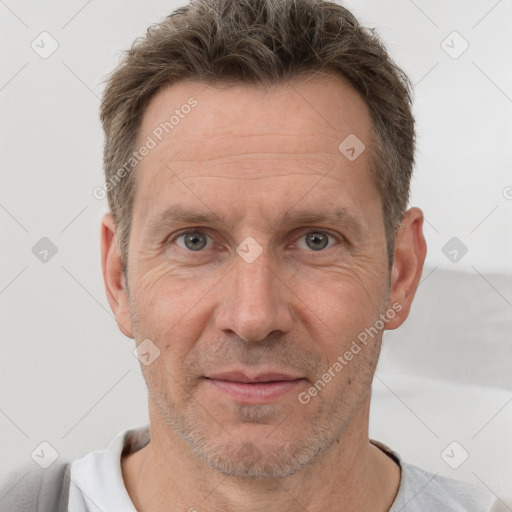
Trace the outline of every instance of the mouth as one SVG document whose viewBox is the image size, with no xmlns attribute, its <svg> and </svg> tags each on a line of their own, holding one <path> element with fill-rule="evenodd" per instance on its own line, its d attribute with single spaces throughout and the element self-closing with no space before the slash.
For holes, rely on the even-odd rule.
<svg viewBox="0 0 512 512">
<path fill-rule="evenodd" d="M 251 376 L 243 372 L 236 371 L 232 372 L 220 373 L 205 377 L 206 383 L 210 386 L 217 392 L 234 400 L 240 403 L 249 404 L 270 403 L 295 390 L 306 382 L 306 378 L 298 376 L 276 372 L 271 372 L 263 373 Z"/>
</svg>

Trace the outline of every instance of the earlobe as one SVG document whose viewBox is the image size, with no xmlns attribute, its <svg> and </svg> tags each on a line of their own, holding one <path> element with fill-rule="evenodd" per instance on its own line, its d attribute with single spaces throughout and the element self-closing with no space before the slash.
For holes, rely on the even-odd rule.
<svg viewBox="0 0 512 512">
<path fill-rule="evenodd" d="M 390 307 L 394 304 L 400 305 L 400 311 L 386 323 L 386 330 L 395 329 L 401 325 L 408 316 L 413 299 L 420 281 L 426 254 L 426 244 L 422 230 L 423 224 L 423 212 L 418 208 L 412 208 L 405 213 L 399 230 L 396 237 L 394 253 L 394 260 L 390 280 L 390 292 L 389 297 Z"/>
<path fill-rule="evenodd" d="M 121 259 L 116 236 L 116 226 L 112 214 L 108 213 L 103 216 L 101 227 L 101 259 L 104 282 L 108 301 L 116 319 L 117 324 L 122 333 L 130 338 L 134 338 L 132 329 L 129 305 L 129 300 L 125 277 L 122 271 Z"/>
</svg>

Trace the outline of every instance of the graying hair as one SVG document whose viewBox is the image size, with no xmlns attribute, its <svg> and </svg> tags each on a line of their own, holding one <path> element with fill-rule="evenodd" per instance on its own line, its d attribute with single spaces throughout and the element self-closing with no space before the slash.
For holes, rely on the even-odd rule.
<svg viewBox="0 0 512 512">
<path fill-rule="evenodd" d="M 415 148 L 414 120 L 411 112 L 412 88 L 406 75 L 391 59 L 374 30 L 361 27 L 353 15 L 340 4 L 327 0 L 192 0 L 188 5 L 178 8 L 161 22 L 148 28 L 145 36 L 135 40 L 131 48 L 124 53 L 118 67 L 108 76 L 101 106 L 101 120 L 105 134 L 104 155 L 104 170 L 107 183 L 117 182 L 107 190 L 109 208 L 115 220 L 123 270 L 126 274 L 135 182 L 135 169 L 119 180 L 118 175 L 134 151 L 137 134 L 147 105 L 158 90 L 186 79 L 195 79 L 209 83 L 224 82 L 242 82 L 258 85 L 270 85 L 282 83 L 298 76 L 328 71 L 345 79 L 363 98 L 369 110 L 373 123 L 369 148 L 370 172 L 381 194 L 389 264 L 392 265 L 395 236 L 408 203 Z"/>
</svg>

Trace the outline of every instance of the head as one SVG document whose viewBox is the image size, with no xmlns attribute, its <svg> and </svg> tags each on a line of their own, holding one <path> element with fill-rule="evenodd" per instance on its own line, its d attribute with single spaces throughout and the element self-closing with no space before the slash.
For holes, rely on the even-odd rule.
<svg viewBox="0 0 512 512">
<path fill-rule="evenodd" d="M 100 112 L 106 138 L 104 160 L 110 214 L 105 215 L 102 233 L 102 260 L 108 298 L 122 333 L 151 348 L 151 364 L 140 364 L 149 389 L 150 419 L 180 435 L 201 459 L 217 470 L 237 476 L 286 476 L 311 463 L 343 434 L 352 435 L 367 418 L 371 382 L 379 355 L 383 329 L 397 328 L 406 318 L 420 277 L 426 249 L 422 233 L 422 214 L 418 209 L 406 210 L 414 158 L 414 131 L 409 84 L 405 75 L 390 59 L 375 33 L 362 28 L 348 10 L 333 2 L 310 0 L 199 0 L 179 9 L 136 41 L 108 80 Z M 253 375 L 277 371 L 298 378 L 292 392 L 255 404 L 219 389 L 216 374 L 236 370 Z"/>
</svg>

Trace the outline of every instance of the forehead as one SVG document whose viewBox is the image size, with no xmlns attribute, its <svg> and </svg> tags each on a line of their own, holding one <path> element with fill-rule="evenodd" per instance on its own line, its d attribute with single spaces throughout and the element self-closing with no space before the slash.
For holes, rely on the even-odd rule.
<svg viewBox="0 0 512 512">
<path fill-rule="evenodd" d="M 329 173 L 329 179 L 361 179 L 361 174 L 367 180 L 368 158 L 366 151 L 355 161 L 351 162 L 340 152 L 339 145 L 349 137 L 355 136 L 367 146 L 372 121 L 367 107 L 361 96 L 342 79 L 331 75 L 318 75 L 312 78 L 302 77 L 266 88 L 250 84 L 211 84 L 195 81 L 184 81 L 161 89 L 150 101 L 143 117 L 136 146 L 141 147 L 151 141 L 151 148 L 137 166 L 137 181 L 135 201 L 140 207 L 153 209 L 168 185 L 180 178 L 209 177 L 244 180 L 256 180 L 289 173 L 306 175 Z M 337 173 L 328 172 L 336 167 Z"/>
<path fill-rule="evenodd" d="M 157 141 L 160 149 L 168 148 L 181 149 L 184 153 L 191 145 L 194 149 L 194 155 L 198 157 L 220 151 L 232 141 L 232 136 L 247 137 L 252 136 L 251 144 L 256 145 L 259 136 L 263 144 L 269 144 L 269 137 L 282 137 L 307 136 L 309 146 L 316 150 L 322 141 L 332 150 L 332 142 L 340 141 L 352 132 L 364 138 L 371 123 L 369 111 L 362 97 L 344 79 L 330 75 L 316 75 L 312 77 L 297 77 L 290 81 L 266 87 L 242 83 L 229 84 L 225 83 L 213 84 L 189 80 L 162 88 L 150 101 L 144 114 L 138 136 L 139 143 L 148 135 L 152 135 Z M 157 150 L 148 157 L 157 155 Z M 282 152 L 286 152 L 286 148 L 281 147 Z M 290 149 L 297 149 L 294 144 Z"/>
</svg>

